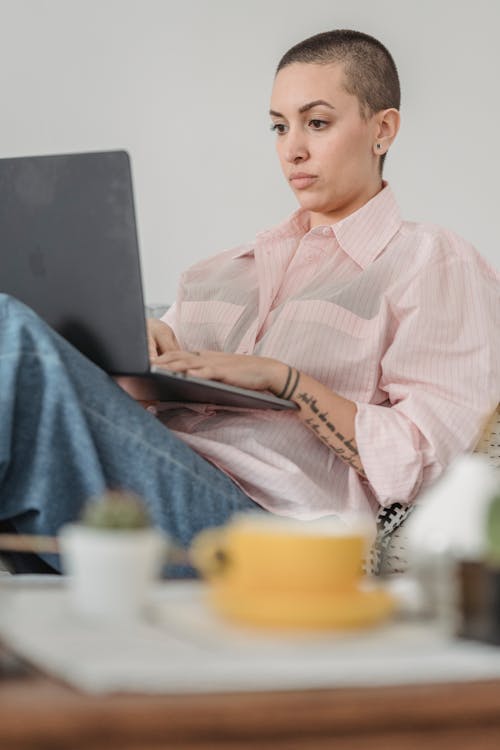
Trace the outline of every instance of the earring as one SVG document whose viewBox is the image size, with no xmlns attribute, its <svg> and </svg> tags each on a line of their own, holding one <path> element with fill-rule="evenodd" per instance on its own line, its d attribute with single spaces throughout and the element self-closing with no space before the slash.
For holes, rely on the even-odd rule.
<svg viewBox="0 0 500 750">
<path fill-rule="evenodd" d="M 377 149 L 380 149 L 381 148 L 381 144 L 379 143 L 377 143 L 376 146 Z"/>
</svg>

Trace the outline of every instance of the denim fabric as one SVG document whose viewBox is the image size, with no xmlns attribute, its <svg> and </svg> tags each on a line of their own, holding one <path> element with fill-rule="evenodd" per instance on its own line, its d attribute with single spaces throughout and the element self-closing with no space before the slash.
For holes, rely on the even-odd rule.
<svg viewBox="0 0 500 750">
<path fill-rule="evenodd" d="M 61 525 L 77 518 L 85 501 L 109 487 L 120 487 L 134 491 L 145 499 L 154 524 L 162 528 L 184 547 L 188 546 L 193 536 L 205 527 L 223 524 L 233 513 L 261 510 L 229 477 L 201 457 L 119 388 L 108 375 L 82 355 L 48 326 L 31 310 L 13 298 L 0 294 L 0 521 L 6 521 L 21 533 L 56 534 Z M 43 559 L 57 570 L 61 570 L 58 555 L 42 555 Z M 193 569 L 178 567 L 170 572 L 177 577 L 193 575 Z"/>
</svg>

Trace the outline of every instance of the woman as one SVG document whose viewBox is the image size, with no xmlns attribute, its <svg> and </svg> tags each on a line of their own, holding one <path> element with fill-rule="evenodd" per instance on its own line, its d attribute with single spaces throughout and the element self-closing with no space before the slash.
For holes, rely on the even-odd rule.
<svg viewBox="0 0 500 750">
<path fill-rule="evenodd" d="M 0 518 L 18 532 L 55 533 L 61 524 L 76 517 L 84 500 L 111 485 L 130 488 L 146 498 L 154 521 L 186 545 L 201 528 L 223 522 L 235 511 L 265 510 L 302 519 L 371 512 L 397 501 L 410 504 L 421 489 L 437 478 L 456 454 L 473 447 L 500 394 L 500 367 L 495 324 L 498 320 L 498 276 L 464 240 L 436 227 L 402 222 L 391 189 L 382 179 L 382 164 L 399 128 L 399 81 L 392 57 L 376 39 L 357 32 L 333 31 L 310 38 L 290 49 L 279 64 L 272 93 L 270 113 L 282 170 L 300 204 L 299 210 L 281 225 L 258 235 L 254 243 L 219 254 L 190 268 L 182 277 L 177 301 L 162 321 L 149 321 L 151 359 L 168 368 L 253 389 L 266 389 L 297 402 L 298 412 L 231 410 L 201 405 L 157 404 L 158 419 L 140 408 L 101 372 L 14 300 L 2 300 L 0 375 L 3 384 Z M 57 569 L 57 557 L 46 560 Z"/>
</svg>

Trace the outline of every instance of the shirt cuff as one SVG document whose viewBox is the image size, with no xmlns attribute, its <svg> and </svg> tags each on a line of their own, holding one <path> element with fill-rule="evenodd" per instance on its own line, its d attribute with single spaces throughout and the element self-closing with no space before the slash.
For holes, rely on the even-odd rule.
<svg viewBox="0 0 500 750">
<path fill-rule="evenodd" d="M 413 500 L 423 486 L 435 480 L 441 473 L 443 469 L 431 447 L 415 425 L 404 415 L 393 408 L 357 402 L 357 412 L 355 420 L 355 434 L 358 453 L 370 487 L 379 505 L 388 506 L 396 502 L 407 504 Z"/>
</svg>

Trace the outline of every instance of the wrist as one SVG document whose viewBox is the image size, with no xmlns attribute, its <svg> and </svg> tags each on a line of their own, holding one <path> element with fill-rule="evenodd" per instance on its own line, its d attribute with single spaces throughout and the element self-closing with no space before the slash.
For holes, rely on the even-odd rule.
<svg viewBox="0 0 500 750">
<path fill-rule="evenodd" d="M 300 375 L 299 371 L 295 368 L 280 362 L 277 362 L 278 367 L 275 368 L 275 371 L 270 383 L 269 388 L 277 397 L 289 400 L 292 398 L 296 390 L 299 381 Z"/>
</svg>

